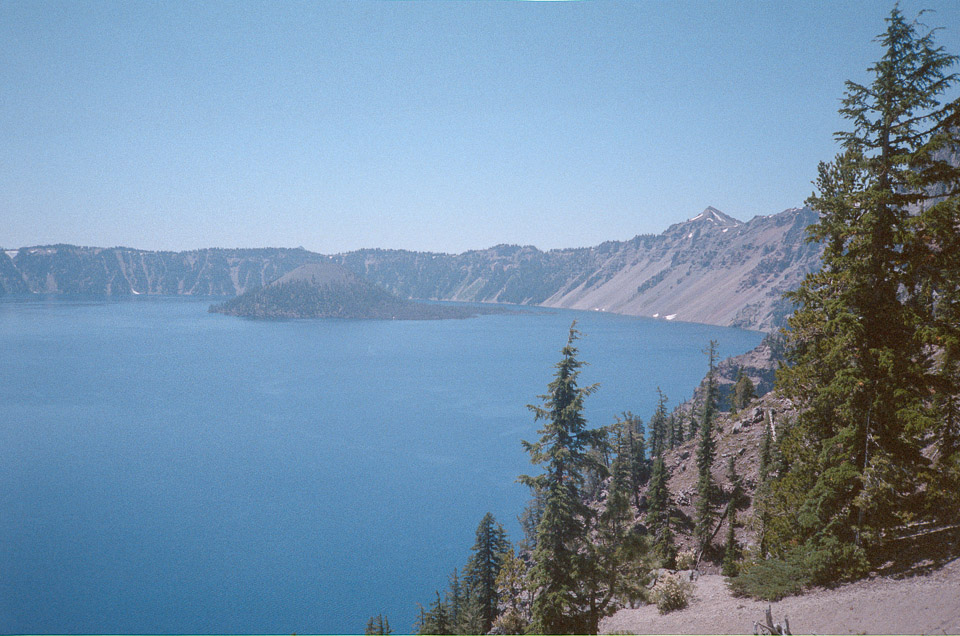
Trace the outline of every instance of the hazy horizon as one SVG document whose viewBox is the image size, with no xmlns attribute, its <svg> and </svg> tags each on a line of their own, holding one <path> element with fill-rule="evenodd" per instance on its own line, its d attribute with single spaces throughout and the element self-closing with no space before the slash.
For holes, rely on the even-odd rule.
<svg viewBox="0 0 960 636">
<path fill-rule="evenodd" d="M 56 245 L 67 245 L 84 248 L 123 249 L 132 249 L 155 252 L 185 252 L 206 249 L 246 250 L 263 249 L 305 249 L 309 251 L 313 251 L 301 245 L 267 245 L 251 246 L 245 245 L 223 246 L 198 246 L 175 250 L 145 248 L 135 245 L 89 245 L 72 243 L 60 241 L 56 243 L 9 246 L 0 245 L 0 249 L 7 251 L 15 251 L 26 248 L 39 248 L 52 247 Z M 670 226 L 665 226 L 659 231 L 637 234 L 627 237 L 616 237 L 604 239 L 596 244 L 586 245 L 577 245 L 543 248 L 535 244 L 499 243 L 455 252 L 442 250 L 409 250 L 432 253 L 459 254 L 470 251 L 480 251 L 503 245 L 523 247 L 531 247 L 545 251 L 588 248 L 597 246 L 600 242 L 619 241 L 627 241 L 639 235 L 659 235 L 668 230 Z M 334 252 L 315 252 L 321 254 L 332 255 L 367 249 L 382 249 L 389 250 L 406 248 L 393 248 L 370 245 L 350 250 L 346 250 Z M 696 216 L 711 208 L 716 209 L 715 206 L 707 206 L 696 215 L 687 219 L 682 219 L 670 224 L 681 223 L 694 220 Z M 770 215 L 756 215 L 748 219 L 739 219 L 734 217 L 738 222 L 746 223 L 757 217 L 772 216 Z M 782 210 L 773 214 L 789 211 L 797 207 Z"/>
</svg>

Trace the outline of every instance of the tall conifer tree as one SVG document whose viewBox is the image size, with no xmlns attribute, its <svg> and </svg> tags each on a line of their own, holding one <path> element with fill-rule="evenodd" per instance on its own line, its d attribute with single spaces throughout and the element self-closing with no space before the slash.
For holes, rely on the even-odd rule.
<svg viewBox="0 0 960 636">
<path fill-rule="evenodd" d="M 654 543 L 653 549 L 656 556 L 660 558 L 665 567 L 672 567 L 676 554 L 673 532 L 671 526 L 671 517 L 673 502 L 668 485 L 669 475 L 662 457 L 658 457 L 654 460 L 653 469 L 647 494 L 648 502 L 648 509 L 646 520 L 652 534 Z"/>
<path fill-rule="evenodd" d="M 455 631 L 460 622 L 465 596 L 464 589 L 461 583 L 457 569 L 455 568 L 449 578 L 449 585 L 446 599 L 446 603 L 449 611 L 451 625 L 453 625 Z"/>
<path fill-rule="evenodd" d="M 648 482 L 650 472 L 649 463 L 646 458 L 646 446 L 642 419 L 628 411 L 623 414 L 619 424 L 626 429 L 626 449 L 629 454 L 627 463 L 633 502 L 638 511 L 641 505 L 639 492 L 641 487 Z"/>
<path fill-rule="evenodd" d="M 651 457 L 656 457 L 662 455 L 669 443 L 668 421 L 666 403 L 667 405 L 667 398 L 657 386 L 657 406 L 654 414 L 651 418 L 649 426 L 650 450 Z"/>
<path fill-rule="evenodd" d="M 592 615 L 592 600 L 586 596 L 581 575 L 590 568 L 586 547 L 588 533 L 595 515 L 581 498 L 585 471 L 597 468 L 588 451 L 603 441 L 603 431 L 587 429 L 583 413 L 583 400 L 596 389 L 596 385 L 581 387 L 576 383 L 583 363 L 578 359 L 575 343 L 579 335 L 574 321 L 553 381 L 549 385 L 542 406 L 530 406 L 536 420 L 544 422 L 538 442 L 522 442 L 534 465 L 544 465 L 544 473 L 536 476 L 520 476 L 521 481 L 543 495 L 544 505 L 528 580 L 532 595 L 532 630 L 541 633 L 594 633 L 600 617 Z"/>
<path fill-rule="evenodd" d="M 708 354 L 709 365 L 702 407 L 699 439 L 696 455 L 698 471 L 695 535 L 701 552 L 705 550 L 710 537 L 715 516 L 713 502 L 716 487 L 711 472 L 715 456 L 714 420 L 716 408 L 716 372 L 717 343 L 712 339 L 704 353 Z"/>
<path fill-rule="evenodd" d="M 379 614 L 375 617 L 370 617 L 366 626 L 364 634 L 369 635 L 385 636 L 394 633 L 390 626 L 388 618 L 382 614 Z"/>
<path fill-rule="evenodd" d="M 808 236 L 824 244 L 822 271 L 808 277 L 792 297 L 800 307 L 789 322 L 791 367 L 779 379 L 781 388 L 802 408 L 795 427 L 781 445 L 788 469 L 773 485 L 773 503 L 781 514 L 771 514 L 771 547 L 779 552 L 799 542 L 851 576 L 863 572 L 865 555 L 887 529 L 920 512 L 928 463 L 921 451 L 938 418 L 931 418 L 928 398 L 937 365 L 932 358 L 937 342 L 937 317 L 953 311 L 939 301 L 950 294 L 933 264 L 949 265 L 940 250 L 947 245 L 957 245 L 957 209 L 949 201 L 931 205 L 934 193 L 945 194 L 938 186 L 950 181 L 956 199 L 957 172 L 936 155 L 956 142 L 957 101 L 944 106 L 939 99 L 958 77 L 946 71 L 958 60 L 935 45 L 932 32 L 923 34 L 894 7 L 879 40 L 884 56 L 868 70 L 873 78 L 867 86 L 848 81 L 841 111 L 852 129 L 836 134 L 845 149 L 832 163 L 820 164 L 816 195 L 808 201 L 821 215 Z"/>
<path fill-rule="evenodd" d="M 752 381 L 744 372 L 740 366 L 733 390 L 733 395 L 731 401 L 731 410 L 736 411 L 741 410 L 747 406 L 751 400 L 755 397 L 755 388 Z"/>
<path fill-rule="evenodd" d="M 489 631 L 496 617 L 498 604 L 496 581 L 502 562 L 504 554 L 510 547 L 505 530 L 496 521 L 492 514 L 487 512 L 481 520 L 476 531 L 476 540 L 464 571 L 464 577 L 471 593 L 477 598 L 482 618 L 483 633 Z"/>
</svg>

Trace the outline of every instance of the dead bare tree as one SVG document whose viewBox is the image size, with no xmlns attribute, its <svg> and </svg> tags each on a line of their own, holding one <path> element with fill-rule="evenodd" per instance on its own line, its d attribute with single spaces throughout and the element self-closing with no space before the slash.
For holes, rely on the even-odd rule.
<svg viewBox="0 0 960 636">
<path fill-rule="evenodd" d="M 772 617 L 772 607 L 769 605 L 765 612 L 765 624 L 755 620 L 753 634 L 756 636 L 763 634 L 776 635 L 791 635 L 788 617 L 784 616 L 784 622 L 782 625 L 778 623 L 774 623 Z"/>
</svg>

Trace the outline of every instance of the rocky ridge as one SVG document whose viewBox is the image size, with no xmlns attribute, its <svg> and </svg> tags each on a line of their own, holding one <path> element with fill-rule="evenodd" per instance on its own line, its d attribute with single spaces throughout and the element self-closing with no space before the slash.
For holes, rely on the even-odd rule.
<svg viewBox="0 0 960 636">
<path fill-rule="evenodd" d="M 531 246 L 502 245 L 455 255 L 398 250 L 366 249 L 327 257 L 302 249 L 205 249 L 182 252 L 155 252 L 122 247 L 109 248 L 50 245 L 0 251 L 0 293 L 137 295 L 142 294 L 232 296 L 265 286 L 301 265 L 331 260 L 402 298 L 541 305 L 550 307 L 606 311 L 641 316 L 767 330 L 774 328 L 791 309 L 781 294 L 796 287 L 806 274 L 819 268 L 820 246 L 804 242 L 804 230 L 817 216 L 810 208 L 798 208 L 741 222 L 711 207 L 687 221 L 673 225 L 659 235 L 641 235 L 627 241 L 609 241 L 594 247 L 543 251 Z"/>
<path fill-rule="evenodd" d="M 710 207 L 684 223 L 675 224 L 659 235 L 640 235 L 628 241 L 609 241 L 593 248 L 541 251 L 531 246 L 500 246 L 458 255 L 417 253 L 398 250 L 363 250 L 335 256 L 341 263 L 403 296 L 466 301 L 536 304 L 550 307 L 605 311 L 640 316 L 767 330 L 774 328 L 793 309 L 781 294 L 798 286 L 806 274 L 819 268 L 820 246 L 804 242 L 805 228 L 816 220 L 817 214 L 809 208 L 797 208 L 742 223 Z"/>
</svg>

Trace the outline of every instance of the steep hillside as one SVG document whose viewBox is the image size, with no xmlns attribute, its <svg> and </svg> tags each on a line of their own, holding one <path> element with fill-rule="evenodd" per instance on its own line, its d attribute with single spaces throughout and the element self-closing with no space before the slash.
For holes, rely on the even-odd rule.
<svg viewBox="0 0 960 636">
<path fill-rule="evenodd" d="M 816 220 L 816 213 L 808 208 L 793 209 L 743 223 L 709 207 L 704 212 L 683 223 L 673 225 L 660 235 L 646 235 L 622 242 L 611 241 L 592 248 L 541 251 L 533 247 L 501 246 L 455 255 L 418 253 L 395 250 L 363 250 L 336 256 L 342 264 L 404 297 L 543 305 L 553 307 L 594 310 L 767 330 L 778 324 L 791 308 L 781 299 L 782 292 L 795 288 L 806 274 L 819 268 L 820 246 L 803 242 L 805 228 Z"/>
<path fill-rule="evenodd" d="M 781 299 L 782 292 L 795 288 L 806 274 L 819 268 L 819 247 L 803 242 L 804 229 L 816 219 L 816 213 L 806 208 L 790 210 L 768 217 L 757 217 L 746 223 L 741 223 L 708 207 L 702 214 L 686 222 L 672 226 L 653 241 L 625 243 L 602 262 L 598 271 L 582 284 L 559 291 L 547 301 L 548 305 L 584 309 L 598 308 L 619 313 L 674 318 L 678 320 L 764 329 L 774 325 L 790 310 Z"/>
<path fill-rule="evenodd" d="M 773 393 L 768 393 L 737 414 L 721 413 L 716 420 L 716 458 L 711 470 L 714 479 L 724 494 L 719 500 L 718 517 L 722 514 L 731 489 L 727 474 L 728 457 L 734 457 L 735 467 L 750 501 L 749 505 L 736 512 L 740 525 L 736 530 L 737 541 L 747 549 L 756 547 L 756 528 L 750 523 L 744 523 L 752 518 L 754 493 L 759 483 L 759 454 L 764 435 L 769 426 L 774 440 L 780 428 L 791 421 L 796 414 L 792 404 Z M 696 457 L 697 440 L 693 439 L 664 454 L 665 463 L 670 473 L 669 486 L 683 523 L 677 534 L 678 548 L 692 548 L 695 543 L 692 533 L 695 516 L 696 491 L 698 476 Z M 707 572 L 719 572 L 719 560 L 722 556 L 722 544 L 727 531 L 728 519 L 724 518 L 717 524 L 713 551 L 706 554 L 700 569 Z M 688 407 L 684 414 L 686 421 L 691 415 Z"/>
</svg>

